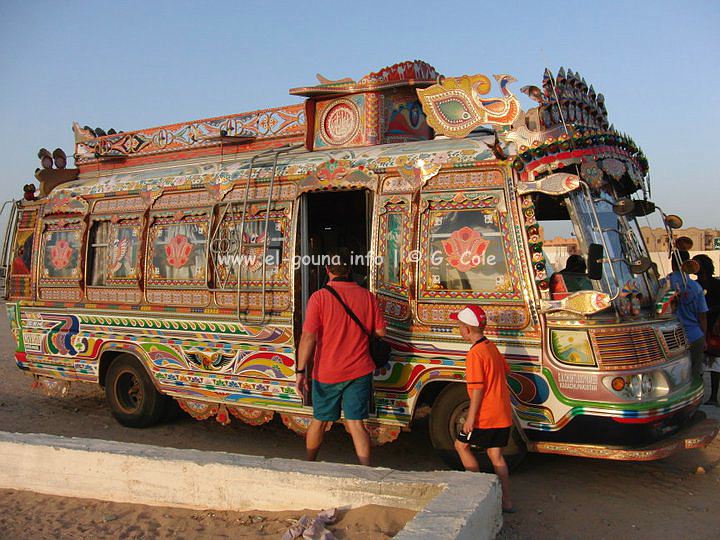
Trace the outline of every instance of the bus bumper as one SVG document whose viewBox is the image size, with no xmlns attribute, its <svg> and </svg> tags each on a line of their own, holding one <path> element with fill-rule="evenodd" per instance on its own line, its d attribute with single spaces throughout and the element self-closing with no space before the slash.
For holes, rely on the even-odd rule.
<svg viewBox="0 0 720 540">
<path fill-rule="evenodd" d="M 720 430 L 720 424 L 717 420 L 706 418 L 704 413 L 698 412 L 693 417 L 683 428 L 672 435 L 650 444 L 638 446 L 606 446 L 591 444 L 556 442 L 527 441 L 527 450 L 533 452 L 555 454 L 611 460 L 630 461 L 650 461 L 662 459 L 683 450 L 706 447 L 712 442 Z"/>
</svg>

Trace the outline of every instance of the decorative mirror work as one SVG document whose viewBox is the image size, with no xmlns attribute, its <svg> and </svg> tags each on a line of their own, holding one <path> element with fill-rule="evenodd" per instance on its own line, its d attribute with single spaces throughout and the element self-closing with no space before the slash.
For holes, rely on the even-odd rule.
<svg viewBox="0 0 720 540">
<path fill-rule="evenodd" d="M 208 214 L 199 215 L 171 216 L 156 216 L 151 228 L 149 242 L 151 246 L 151 253 L 148 276 L 148 284 L 155 286 L 162 286 L 173 287 L 180 286 L 205 287 L 207 283 L 207 272 Z"/>
<path fill-rule="evenodd" d="M 419 278 L 420 298 L 468 298 L 481 297 L 506 299 L 519 297 L 519 278 L 515 264 L 508 261 L 506 254 L 511 247 L 503 191 L 478 192 L 471 195 L 431 195 L 423 197 L 422 206 L 424 210 L 421 221 L 421 241 L 424 251 Z"/>
</svg>

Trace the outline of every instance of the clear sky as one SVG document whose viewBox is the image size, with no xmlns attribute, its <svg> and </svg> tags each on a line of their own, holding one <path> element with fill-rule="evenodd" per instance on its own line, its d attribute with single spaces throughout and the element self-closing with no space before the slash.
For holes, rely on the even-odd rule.
<svg viewBox="0 0 720 540">
<path fill-rule="evenodd" d="M 540 84 L 543 68 L 572 67 L 605 96 L 611 122 L 634 138 L 649 157 L 654 200 L 666 210 L 681 214 L 687 225 L 720 228 L 718 144 L 720 121 L 720 1 L 577 2 L 335 1 L 260 2 L 256 1 L 77 1 L 51 2 L 0 0 L 0 148 L 5 162 L 0 177 L 0 199 L 20 198 L 24 183 L 34 182 L 37 149 L 62 147 L 70 155 L 73 150 L 72 122 L 126 131 L 295 103 L 300 99 L 288 95 L 288 88 L 314 83 L 318 72 L 329 78 L 356 77 L 403 60 L 423 59 L 445 75 L 511 73 L 520 81 L 511 87 L 517 93 L 524 84 Z"/>
</svg>

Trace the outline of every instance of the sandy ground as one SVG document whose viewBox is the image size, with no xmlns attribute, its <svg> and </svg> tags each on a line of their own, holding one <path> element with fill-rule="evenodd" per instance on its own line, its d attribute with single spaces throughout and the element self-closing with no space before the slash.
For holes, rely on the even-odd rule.
<svg viewBox="0 0 720 540">
<path fill-rule="evenodd" d="M 274 512 L 249 511 L 245 512 L 183 510 L 183 509 L 114 503 L 92 500 L 57 497 L 10 490 L 0 490 L 0 537 L 6 539 L 30 539 L 37 540 L 114 538 L 119 539 L 161 538 L 194 539 L 280 538 L 302 515 L 317 517 L 317 511 L 309 510 Z M 359 508 L 340 510 L 336 521 L 326 527 L 337 539 L 366 539 L 379 540 L 393 537 L 416 512 L 372 505 Z"/>
<path fill-rule="evenodd" d="M 672 538 L 715 539 L 720 536 L 720 439 L 716 439 L 709 448 L 683 452 L 660 461 L 645 463 L 615 462 L 532 454 L 510 475 L 517 513 L 506 516 L 501 539 L 608 539 L 622 537 L 637 539 Z M 50 398 L 30 388 L 31 380 L 13 365 L 13 348 L 3 309 L 0 315 L 0 430 L 25 433 L 38 432 L 54 434 L 275 457 L 300 458 L 304 452 L 302 439 L 285 428 L 277 417 L 268 424 L 255 428 L 236 421 L 225 427 L 212 420 L 199 422 L 183 415 L 170 422 L 142 430 L 123 428 L 112 419 L 101 391 L 92 385 L 75 384 L 66 399 Z M 248 513 L 203 512 L 68 499 L 13 492 L 0 492 L 0 538 L 134 538 L 169 537 L 171 529 L 178 538 L 222 538 L 223 534 L 241 537 L 260 536 L 259 529 L 244 533 L 241 522 L 248 519 Z M 445 468 L 429 446 L 426 422 L 421 422 L 395 442 L 374 450 L 374 464 L 401 470 L 433 470 Z M 355 463 L 351 440 L 339 426 L 328 433 L 320 458 L 329 462 Z M 347 529 L 345 538 L 382 538 L 390 529 L 391 522 L 401 523 L 402 515 L 368 520 L 381 530 L 359 529 L 359 536 L 352 536 L 352 527 L 368 527 L 364 513 L 376 514 L 380 509 L 357 509 L 362 515 Z M 272 524 L 301 515 L 297 512 L 269 518 L 263 529 L 269 531 Z M 720 408 L 703 407 L 708 414 L 720 419 Z M 343 519 L 354 519 L 352 512 Z M 267 513 L 249 512 L 268 517 Z"/>
</svg>

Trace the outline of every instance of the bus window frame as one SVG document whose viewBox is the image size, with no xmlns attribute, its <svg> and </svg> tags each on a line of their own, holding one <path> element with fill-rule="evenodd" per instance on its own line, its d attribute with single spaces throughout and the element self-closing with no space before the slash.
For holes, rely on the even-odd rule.
<svg viewBox="0 0 720 540">
<path fill-rule="evenodd" d="M 96 214 L 91 216 L 88 228 L 87 243 L 85 255 L 85 271 L 84 276 L 86 289 L 98 289 L 105 290 L 109 288 L 140 290 L 143 279 L 143 271 L 145 264 L 146 221 L 143 213 L 133 213 L 117 218 L 113 215 Z M 114 237 L 120 227 L 134 227 L 137 231 L 137 257 L 133 267 L 134 275 L 127 277 L 111 277 L 109 270 L 111 247 Z M 94 260 L 91 256 L 92 247 L 90 243 L 90 239 L 95 223 L 109 222 L 104 283 L 94 285 L 90 283 L 88 272 Z"/>
<path fill-rule="evenodd" d="M 143 268 L 143 279 L 145 291 L 179 290 L 188 291 L 198 291 L 209 292 L 209 258 L 210 233 L 213 216 L 213 208 L 201 208 L 199 209 L 177 210 L 161 210 L 150 212 L 147 223 L 147 239 L 144 248 L 145 258 Z M 195 219 L 200 216 L 205 217 L 204 221 L 197 220 L 206 226 L 204 248 L 204 275 L 202 279 L 189 280 L 160 278 L 161 282 L 157 283 L 153 282 L 154 270 L 153 266 L 155 247 L 155 242 L 157 238 L 157 230 L 168 226 L 179 225 L 187 218 Z M 158 220 L 167 220 L 167 223 L 158 224 Z M 162 281 L 173 281 L 176 283 L 163 283 Z"/>
<path fill-rule="evenodd" d="M 86 223 L 83 216 L 74 216 L 42 218 L 42 228 L 40 249 L 38 255 L 38 272 L 39 276 L 38 283 L 39 288 L 82 288 L 84 276 L 84 254 Z M 77 263 L 74 268 L 73 276 L 62 277 L 46 275 L 45 255 L 48 248 L 48 239 L 55 232 L 74 232 L 77 236 Z"/>
<path fill-rule="evenodd" d="M 417 282 L 417 301 L 423 303 L 439 302 L 448 303 L 464 303 L 468 300 L 480 300 L 492 303 L 509 301 L 523 303 L 522 270 L 519 263 L 513 255 L 517 252 L 512 235 L 513 216 L 509 206 L 509 198 L 503 186 L 493 186 L 485 188 L 470 190 L 461 193 L 449 192 L 426 192 L 421 194 L 419 224 L 419 246 L 420 251 Z M 430 217 L 439 205 L 446 205 L 451 210 L 481 210 L 485 208 L 493 208 L 498 218 L 498 231 L 506 267 L 505 275 L 512 289 L 505 292 L 492 292 L 469 289 L 464 290 L 444 289 L 427 289 L 427 282 L 430 271 Z M 483 202 L 496 197 L 497 201 L 490 205 L 482 205 Z"/>
<path fill-rule="evenodd" d="M 279 291 L 288 291 L 292 288 L 290 280 L 290 263 L 292 259 L 291 245 L 294 201 L 288 200 L 279 200 L 272 203 L 269 209 L 263 207 L 257 208 L 266 204 L 262 201 L 248 201 L 247 206 L 248 219 L 243 227 L 243 235 L 247 230 L 247 224 L 251 222 L 265 222 L 266 211 L 270 213 L 268 224 L 273 221 L 281 223 L 282 231 L 282 238 L 281 255 L 276 278 L 272 280 L 266 280 L 265 285 L 266 290 Z M 242 274 L 235 279 L 230 276 L 227 281 L 225 287 L 222 286 L 224 279 L 217 279 L 221 283 L 216 282 L 216 277 L 220 278 L 216 268 L 217 262 L 214 256 L 210 250 L 208 262 L 208 276 L 209 290 L 221 293 L 251 291 L 262 290 L 262 279 L 240 279 Z M 232 214 L 232 222 L 238 225 L 243 221 L 241 216 L 244 203 L 240 201 L 226 201 L 216 205 L 213 211 L 212 230 L 207 243 L 212 244 L 216 234 L 220 229 L 228 215 Z M 247 254 L 247 247 L 259 248 L 262 253 L 263 243 L 251 243 L 242 241 L 243 253 Z M 222 213 L 222 207 L 227 204 L 231 205 L 222 222 L 219 220 Z M 253 206 L 257 211 L 253 212 Z"/>
<path fill-rule="evenodd" d="M 39 225 L 42 221 L 39 207 L 25 208 L 21 206 L 16 209 L 17 214 L 14 223 L 8 256 L 7 285 L 6 293 L 8 300 L 34 300 L 36 296 L 36 281 L 34 277 L 37 273 L 39 264 L 38 255 L 40 251 L 38 248 L 42 235 L 39 231 Z M 14 262 L 19 252 L 18 238 L 21 233 L 29 233 L 28 238 L 32 238 L 30 255 L 29 257 L 30 265 L 27 273 L 15 273 L 14 268 Z M 14 283 L 23 283 L 28 294 L 18 294 L 18 288 L 13 286 Z M 22 227 L 25 214 L 34 214 L 31 219 L 31 226 Z M 8 226 L 12 226 L 9 221 Z"/>
<path fill-rule="evenodd" d="M 413 246 L 412 200 L 410 196 L 392 194 L 390 195 L 380 195 L 377 207 L 378 218 L 377 235 L 377 254 L 376 261 L 371 261 L 376 266 L 376 291 L 381 294 L 402 299 L 408 301 L 411 278 L 410 274 L 412 263 L 406 255 L 412 250 Z M 399 255 L 398 264 L 399 283 L 386 282 L 384 273 L 388 255 L 387 244 L 389 231 L 388 226 L 389 217 L 394 215 L 401 215 L 400 236 L 401 241 L 398 251 Z"/>
</svg>

